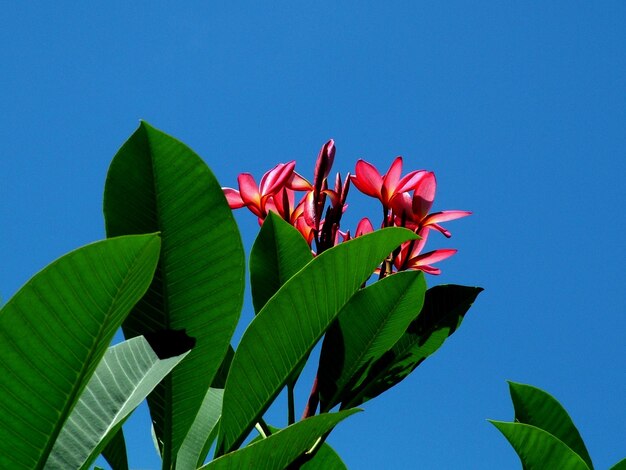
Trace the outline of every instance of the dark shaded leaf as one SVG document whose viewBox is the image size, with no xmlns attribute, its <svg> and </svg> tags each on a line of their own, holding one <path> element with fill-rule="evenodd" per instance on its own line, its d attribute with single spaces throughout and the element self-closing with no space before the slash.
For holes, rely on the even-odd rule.
<svg viewBox="0 0 626 470">
<path fill-rule="evenodd" d="M 469 287 L 457 285 L 440 285 L 427 290 L 423 308 L 417 317 L 409 326 L 406 332 L 391 349 L 388 353 L 384 354 L 372 367 L 369 375 L 360 388 L 353 391 L 351 397 L 346 397 L 342 403 L 342 409 L 357 406 L 377 396 L 400 382 L 443 344 L 446 339 L 456 331 L 477 296 L 483 289 L 479 287 Z"/>
<path fill-rule="evenodd" d="M 321 411 L 326 412 L 342 401 L 344 392 L 360 386 L 369 373 L 371 365 L 388 351 L 403 335 L 411 322 L 422 309 L 426 287 L 423 274 L 418 271 L 406 271 L 389 276 L 357 292 L 343 308 L 336 321 L 325 336 L 321 353 L 318 375 Z"/>
</svg>

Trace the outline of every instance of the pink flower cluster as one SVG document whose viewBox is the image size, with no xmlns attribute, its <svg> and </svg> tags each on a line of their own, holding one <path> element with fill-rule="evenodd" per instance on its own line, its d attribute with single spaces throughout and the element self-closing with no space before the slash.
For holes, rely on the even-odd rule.
<svg viewBox="0 0 626 470">
<path fill-rule="evenodd" d="M 384 176 L 373 165 L 363 160 L 358 160 L 354 175 L 348 174 L 343 183 L 340 173 L 336 175 L 334 189 L 329 189 L 327 180 L 335 157 L 334 140 L 329 140 L 321 149 L 316 162 L 312 184 L 295 171 L 295 161 L 279 164 L 264 174 L 258 187 L 251 173 L 243 173 L 238 176 L 239 189 L 223 188 L 231 209 L 246 207 L 257 216 L 261 225 L 269 211 L 273 211 L 295 227 L 303 236 L 309 245 L 319 253 L 351 237 L 349 230 L 344 232 L 340 230 L 341 217 L 347 207 L 346 200 L 351 182 L 360 192 L 379 200 L 382 204 L 383 216 L 381 227 L 399 226 L 411 229 L 420 236 L 420 240 L 405 243 L 390 256 L 379 272 L 382 277 L 396 271 L 415 269 L 431 274 L 440 274 L 440 269 L 431 265 L 451 256 L 458 250 L 442 249 L 421 253 L 432 229 L 449 238 L 451 233 L 439 224 L 469 215 L 468 211 L 453 210 L 430 213 L 436 190 L 435 173 L 423 170 L 413 171 L 402 177 L 402 157 L 396 158 Z M 358 224 L 354 234 L 358 236 L 375 230 L 369 218 L 363 218 Z M 296 191 L 304 193 L 296 204 Z"/>
</svg>

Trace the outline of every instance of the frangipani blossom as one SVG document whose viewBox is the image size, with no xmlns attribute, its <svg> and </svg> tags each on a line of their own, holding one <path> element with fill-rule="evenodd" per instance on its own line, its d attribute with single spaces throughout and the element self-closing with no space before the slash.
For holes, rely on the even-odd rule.
<svg viewBox="0 0 626 470">
<path fill-rule="evenodd" d="M 295 160 L 287 163 L 281 163 L 277 165 L 271 170 L 265 173 L 261 180 L 260 187 L 257 187 L 256 183 L 253 177 L 250 173 L 241 173 L 238 177 L 239 190 L 228 188 L 223 188 L 224 193 L 231 208 L 234 209 L 246 206 L 260 219 L 264 219 L 267 215 L 267 211 L 266 206 L 268 199 L 277 194 L 293 176 L 295 164 Z"/>
<path fill-rule="evenodd" d="M 356 162 L 355 175 L 350 177 L 353 184 L 362 192 L 381 201 L 385 210 L 390 208 L 392 200 L 398 195 L 404 193 L 413 189 L 426 172 L 422 170 L 417 171 L 413 171 L 401 178 L 403 159 L 399 156 L 392 163 L 387 173 L 383 176 L 379 173 L 375 166 L 361 159 Z"/>
<path fill-rule="evenodd" d="M 350 231 L 342 231 L 339 225 L 347 206 L 346 200 L 351 182 L 363 193 L 377 199 L 382 203 L 384 215 L 381 227 L 395 226 L 408 228 L 421 236 L 420 240 L 407 242 L 388 256 L 381 267 L 376 270 L 382 278 L 396 271 L 415 269 L 431 274 L 437 274 L 441 272 L 434 264 L 453 255 L 458 250 L 450 249 L 438 249 L 422 254 L 430 230 L 436 230 L 450 238 L 450 233 L 441 223 L 470 215 L 469 211 L 452 210 L 430 213 L 436 193 L 436 181 L 434 173 L 426 170 L 415 170 L 402 177 L 403 158 L 396 157 L 385 174 L 381 175 L 375 166 L 363 160 L 358 160 L 354 176 L 348 174 L 343 182 L 338 172 L 333 189 L 329 188 L 328 179 L 335 156 L 335 142 L 331 139 L 323 145 L 317 157 L 312 180 L 308 180 L 295 171 L 295 161 L 280 164 L 264 174 L 258 187 L 251 174 L 243 173 L 238 176 L 239 190 L 223 188 L 230 207 L 234 209 L 246 206 L 258 217 L 260 225 L 272 210 L 299 231 L 317 255 L 338 244 L 351 239 Z M 364 218 L 359 221 L 354 234 L 354 238 L 375 230 L 370 219 Z M 296 197 L 298 191 L 305 193 Z"/>
<path fill-rule="evenodd" d="M 443 260 L 455 254 L 459 250 L 453 249 L 438 249 L 422 254 L 421 252 L 426 243 L 428 236 L 429 228 L 427 227 L 418 232 L 420 240 L 406 243 L 402 245 L 400 252 L 394 261 L 394 265 L 399 271 L 409 269 L 420 270 L 428 274 L 437 275 L 441 273 L 440 269 L 432 266 L 432 264 Z"/>
<path fill-rule="evenodd" d="M 451 235 L 449 231 L 441 226 L 440 223 L 471 215 L 471 211 L 449 210 L 428 214 L 432 206 L 436 191 L 436 179 L 433 172 L 425 172 L 415 186 L 412 199 L 408 193 L 404 193 L 394 199 L 393 208 L 397 218 L 404 220 L 407 227 L 415 230 L 419 230 L 425 227 L 429 227 L 437 230 L 449 238 Z"/>
</svg>

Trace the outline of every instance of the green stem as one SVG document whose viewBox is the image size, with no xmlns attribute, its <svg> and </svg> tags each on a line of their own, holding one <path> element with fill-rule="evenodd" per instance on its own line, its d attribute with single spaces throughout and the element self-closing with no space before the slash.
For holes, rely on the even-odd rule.
<svg viewBox="0 0 626 470">
<path fill-rule="evenodd" d="M 294 393 L 294 389 L 295 383 L 290 381 L 287 385 L 288 403 L 288 425 L 295 424 L 295 410 Z"/>
</svg>

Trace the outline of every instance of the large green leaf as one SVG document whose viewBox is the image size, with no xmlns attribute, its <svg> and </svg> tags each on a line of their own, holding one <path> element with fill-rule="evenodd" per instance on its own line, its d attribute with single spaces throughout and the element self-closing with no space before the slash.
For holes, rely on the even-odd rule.
<svg viewBox="0 0 626 470">
<path fill-rule="evenodd" d="M 342 408 L 357 406 L 377 396 L 400 382 L 443 344 L 446 339 L 456 331 L 477 296 L 484 289 L 477 287 L 470 287 L 455 285 L 440 285 L 427 290 L 422 310 L 395 345 L 373 365 L 369 374 L 361 387 L 352 391 L 352 395 L 345 398 L 342 404 Z"/>
<path fill-rule="evenodd" d="M 321 353 L 318 375 L 321 412 L 327 411 L 343 400 L 342 393 L 348 389 L 360 386 L 373 362 L 387 352 L 401 337 L 422 308 L 426 286 L 423 274 L 418 271 L 406 271 L 385 278 L 357 292 L 344 307 L 338 317 L 325 336 Z"/>
<path fill-rule="evenodd" d="M 196 339 L 196 346 L 180 365 L 147 397 L 165 467 L 171 467 L 176 453 L 193 422 L 211 383 L 225 355 L 240 314 L 244 287 L 244 253 L 236 225 L 220 186 L 206 164 L 189 147 L 143 122 L 139 128 L 119 150 L 110 167 L 105 188 L 104 205 L 107 235 L 160 231 L 162 238 L 161 257 L 155 278 L 148 292 L 122 327 L 127 338 L 162 330 L 186 330 L 187 334 Z"/>
<path fill-rule="evenodd" d="M 311 250 L 301 234 L 292 226 L 271 211 L 264 222 L 252 248 L 250 256 L 250 268 L 251 290 L 255 312 L 259 312 L 265 304 L 280 288 L 283 284 L 307 264 L 313 257 Z"/>
<path fill-rule="evenodd" d="M 515 420 L 519 422 L 532 425 L 548 432 L 560 440 L 574 451 L 586 462 L 590 469 L 593 469 L 593 465 L 583 440 L 566 410 L 553 396 L 538 388 L 524 384 L 509 382 L 510 393 L 515 410 Z"/>
<path fill-rule="evenodd" d="M 296 423 L 264 439 L 259 440 L 242 449 L 222 456 L 201 468 L 208 470 L 252 468 L 256 470 L 267 470 L 284 469 L 295 460 L 314 446 L 317 440 L 328 433 L 341 421 L 358 410 L 353 409 L 335 413 L 327 413 L 311 417 Z"/>
<path fill-rule="evenodd" d="M 119 238 L 98 242 L 71 252 L 49 265 L 31 279 L 0 311 L 0 443 L 0 468 L 21 469 L 37 469 L 42 468 L 62 428 L 106 350 L 114 334 L 132 307 L 146 291 L 153 276 L 159 254 L 160 241 L 157 235 L 145 235 Z"/>
<path fill-rule="evenodd" d="M 285 384 L 293 372 L 301 363 L 334 320 L 341 309 L 384 258 L 404 241 L 416 238 L 415 234 L 408 230 L 400 228 L 387 228 L 341 244 L 320 254 L 289 280 L 283 286 L 267 303 L 246 330 L 236 351 L 226 383 L 218 449 L 218 454 L 234 450 L 239 445 Z"/>
<path fill-rule="evenodd" d="M 114 437 L 127 417 L 146 397 L 155 387 L 188 353 L 169 358 L 160 359 L 144 337 L 137 337 L 114 346 L 108 350 L 99 364 L 64 426 L 46 463 L 46 468 L 71 469 L 85 469 L 90 466 L 110 439 Z"/>
<path fill-rule="evenodd" d="M 123 431 L 123 428 L 120 427 L 108 441 L 102 451 L 102 455 L 110 466 L 112 470 L 129 470 L 125 439 Z"/>
<path fill-rule="evenodd" d="M 324 442 L 313 458 L 301 466 L 301 470 L 348 470 L 345 464 L 337 453 L 328 443 Z"/>
<path fill-rule="evenodd" d="M 176 461 L 176 468 L 180 470 L 195 469 L 203 464 L 212 443 L 216 436 L 216 428 L 219 422 L 222 410 L 223 390 L 210 387 L 203 402 L 199 412 L 189 432 L 179 450 Z"/>
<path fill-rule="evenodd" d="M 579 470 L 590 470 L 590 468 L 580 456 L 560 440 L 547 431 L 525 423 L 504 422 L 489 420 L 493 425 L 504 435 L 518 454 L 525 470 L 549 470 L 556 469 Z"/>
</svg>

